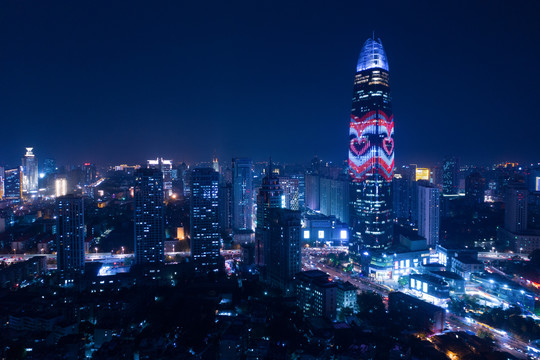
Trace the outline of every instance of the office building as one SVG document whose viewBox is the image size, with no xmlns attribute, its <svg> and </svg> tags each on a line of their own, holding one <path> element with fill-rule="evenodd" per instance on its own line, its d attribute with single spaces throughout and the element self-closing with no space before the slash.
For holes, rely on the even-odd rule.
<svg viewBox="0 0 540 360">
<path fill-rule="evenodd" d="M 97 177 L 97 173 L 95 164 L 92 164 L 87 162 L 83 164 L 82 175 L 82 181 L 83 185 L 90 185 L 95 182 Z"/>
<path fill-rule="evenodd" d="M 325 215 L 334 216 L 342 222 L 347 223 L 349 222 L 349 180 L 345 177 L 339 176 L 336 178 L 325 176 L 320 178 L 320 212 Z"/>
<path fill-rule="evenodd" d="M 56 179 L 55 180 L 55 196 L 58 197 L 67 195 L 67 180 L 64 178 L 58 178 Z"/>
<path fill-rule="evenodd" d="M 412 220 L 412 208 L 414 201 L 413 202 L 415 175 L 415 171 L 416 167 L 413 165 L 411 166 L 404 166 L 397 170 L 392 183 L 393 191 L 393 206 L 394 218 L 408 222 Z"/>
<path fill-rule="evenodd" d="M 57 170 L 56 163 L 55 159 L 52 159 L 48 158 L 44 160 L 43 165 L 43 173 L 46 175 L 48 175 L 56 173 Z"/>
<path fill-rule="evenodd" d="M 445 157 L 443 164 L 443 173 L 442 177 L 443 187 L 443 195 L 455 195 L 459 193 L 459 180 L 458 176 L 459 170 L 459 160 L 455 157 Z"/>
<path fill-rule="evenodd" d="M 444 308 L 437 306 L 401 292 L 391 292 L 388 297 L 388 311 L 391 319 L 397 326 L 407 328 L 416 331 L 428 331 L 434 333 L 442 332 L 445 326 L 445 318 L 446 312 Z"/>
<path fill-rule="evenodd" d="M 337 310 L 338 283 L 330 281 L 328 274 L 318 270 L 310 270 L 298 273 L 295 277 L 295 285 L 297 300 L 297 305 L 304 317 L 321 317 L 334 318 Z"/>
<path fill-rule="evenodd" d="M 305 206 L 309 209 L 316 211 L 320 209 L 320 177 L 318 173 L 305 173 Z"/>
<path fill-rule="evenodd" d="M 348 225 L 340 221 L 334 216 L 327 216 L 320 214 L 309 214 L 305 216 L 305 227 L 302 228 L 302 241 L 306 242 L 311 246 L 315 247 L 334 246 L 349 246 L 349 230 Z"/>
<path fill-rule="evenodd" d="M 389 70 L 387 57 L 380 39 L 369 38 L 364 44 L 358 61 L 354 84 L 349 142 L 349 170 L 351 185 L 350 192 L 351 200 L 350 215 L 351 241 L 350 250 L 353 255 L 360 255 L 363 249 L 369 249 L 386 248 L 391 245 L 393 238 L 393 228 L 391 186 L 394 173 L 394 121 L 392 113 L 389 80 Z"/>
<path fill-rule="evenodd" d="M 134 202 L 135 250 L 135 263 L 141 265 L 156 265 L 164 262 L 164 242 L 165 238 L 164 221 L 164 211 L 163 174 L 159 169 L 143 168 L 135 171 Z"/>
<path fill-rule="evenodd" d="M 267 256 L 266 260 L 267 270 L 267 280 L 271 285 L 279 288 L 286 292 L 293 291 L 291 286 L 294 275 L 301 271 L 301 251 L 300 244 L 301 222 L 301 216 L 299 211 L 280 208 L 272 208 L 268 211 L 267 248 Z"/>
<path fill-rule="evenodd" d="M 513 233 L 519 233 L 527 231 L 528 202 L 528 190 L 524 187 L 517 185 L 511 185 L 507 187 L 505 195 L 505 212 L 504 225 L 505 229 Z"/>
<path fill-rule="evenodd" d="M 163 189 L 165 198 L 168 199 L 172 194 L 172 160 L 165 160 L 162 158 L 157 158 L 154 160 L 148 160 L 147 162 L 148 168 L 156 169 L 162 171 L 163 181 Z"/>
<path fill-rule="evenodd" d="M 218 196 L 219 180 L 219 175 L 213 168 L 196 168 L 192 170 L 191 183 L 191 204 L 190 209 L 191 229 L 190 233 L 191 241 L 191 255 L 198 271 L 220 271 L 220 250 L 221 244 L 219 226 L 218 206 L 219 206 Z"/>
<path fill-rule="evenodd" d="M 480 173 L 475 171 L 467 176 L 465 179 L 465 194 L 467 199 L 471 202 L 475 204 L 482 204 L 484 201 L 486 186 L 486 180 Z"/>
<path fill-rule="evenodd" d="M 56 237 L 57 245 L 57 264 L 60 277 L 68 283 L 84 271 L 84 257 L 85 249 L 84 245 L 85 235 L 84 208 L 84 202 L 82 197 L 71 195 L 68 195 L 57 198 L 56 203 L 56 226 L 57 232 Z"/>
<path fill-rule="evenodd" d="M 20 167 L 9 169 L 4 170 L 4 198 L 7 200 L 21 200 L 22 196 L 22 173 Z"/>
<path fill-rule="evenodd" d="M 279 179 L 280 186 L 283 192 L 282 197 L 282 203 L 281 207 L 292 210 L 300 210 L 299 198 L 300 194 L 299 193 L 299 183 L 298 179 L 294 179 L 289 177 L 280 176 Z"/>
<path fill-rule="evenodd" d="M 440 216 L 440 195 L 438 187 L 425 183 L 423 184 L 418 184 L 417 188 L 418 200 L 417 204 L 418 206 L 418 234 L 426 239 L 429 247 L 434 247 L 438 244 L 439 240 Z"/>
<path fill-rule="evenodd" d="M 219 185 L 218 194 L 219 209 L 218 213 L 219 217 L 219 225 L 220 231 L 224 231 L 228 233 L 231 233 L 233 229 L 233 185 L 221 177 Z"/>
<path fill-rule="evenodd" d="M 267 250 L 267 238 L 269 226 L 269 209 L 276 208 L 281 208 L 282 202 L 282 191 L 279 183 L 279 179 L 272 170 L 272 165 L 270 161 L 268 174 L 262 179 L 262 184 L 257 195 L 257 210 L 255 236 L 256 244 L 256 262 L 258 266 L 266 266 L 265 258 Z"/>
<path fill-rule="evenodd" d="M 33 148 L 29 147 L 26 149 L 26 153 L 22 159 L 22 174 L 23 194 L 26 196 L 33 195 L 37 194 L 38 190 L 38 164 L 37 159 L 33 153 Z"/>
<path fill-rule="evenodd" d="M 232 160 L 232 171 L 233 203 L 232 207 L 233 213 L 233 228 L 236 230 L 253 230 L 253 207 L 254 203 L 253 186 L 253 164 L 251 159 L 241 158 L 236 158 Z"/>
</svg>

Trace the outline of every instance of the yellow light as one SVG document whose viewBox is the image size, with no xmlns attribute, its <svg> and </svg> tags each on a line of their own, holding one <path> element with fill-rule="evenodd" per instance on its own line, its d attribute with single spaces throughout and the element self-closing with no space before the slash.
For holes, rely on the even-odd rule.
<svg viewBox="0 0 540 360">
<path fill-rule="evenodd" d="M 430 177 L 430 169 L 428 168 L 417 168 L 416 171 L 416 181 L 421 180 L 425 180 L 429 181 Z"/>
</svg>

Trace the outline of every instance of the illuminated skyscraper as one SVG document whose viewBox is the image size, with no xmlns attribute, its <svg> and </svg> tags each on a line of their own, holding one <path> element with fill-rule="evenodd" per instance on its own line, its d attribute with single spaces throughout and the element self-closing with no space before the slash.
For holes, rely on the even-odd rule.
<svg viewBox="0 0 540 360">
<path fill-rule="evenodd" d="M 26 195 L 33 194 L 37 194 L 38 190 L 38 166 L 37 159 L 32 151 L 34 148 L 28 147 L 25 155 L 22 159 L 23 186 L 23 194 Z"/>
<path fill-rule="evenodd" d="M 427 245 L 434 247 L 438 244 L 439 240 L 440 218 L 440 193 L 438 188 L 426 181 L 424 182 L 418 182 L 417 191 L 418 197 L 417 201 L 418 227 L 418 234 L 427 240 Z"/>
<path fill-rule="evenodd" d="M 22 174 L 20 166 L 12 169 L 6 169 L 4 172 L 4 198 L 8 200 L 20 200 L 22 197 Z"/>
<path fill-rule="evenodd" d="M 198 270 L 209 271 L 219 271 L 221 266 L 220 253 L 220 238 L 218 210 L 219 204 L 218 200 L 219 174 L 212 168 L 195 168 L 192 173 L 191 182 L 191 205 L 190 209 L 191 229 L 190 233 L 191 239 L 191 256 Z"/>
<path fill-rule="evenodd" d="M 165 197 L 168 198 L 172 195 L 172 160 L 165 160 L 162 158 L 156 158 L 156 160 L 147 160 L 148 167 L 153 169 L 157 169 L 161 171 L 163 175 L 163 188 Z"/>
<path fill-rule="evenodd" d="M 138 169 L 135 173 L 134 201 L 135 249 L 135 262 L 138 264 L 158 264 L 164 262 L 164 241 L 165 237 L 164 222 L 164 209 L 163 174 L 159 169 L 142 168 L 144 169 Z"/>
<path fill-rule="evenodd" d="M 448 195 L 453 195 L 458 194 L 459 186 L 458 182 L 459 162 L 457 158 L 453 157 L 446 157 L 443 163 L 443 194 Z"/>
<path fill-rule="evenodd" d="M 57 258 L 58 270 L 61 277 L 67 281 L 73 280 L 73 276 L 84 272 L 84 253 L 85 249 L 84 244 L 85 234 L 84 211 L 84 201 L 82 197 L 71 195 L 57 197 L 56 204 L 57 236 Z"/>
<path fill-rule="evenodd" d="M 351 200 L 350 211 L 351 244 L 350 249 L 352 254 L 359 254 L 362 249 L 379 248 L 385 248 L 392 244 L 393 233 L 391 185 L 394 172 L 394 122 L 392 113 L 389 80 L 389 70 L 387 57 L 380 39 L 370 38 L 364 44 L 359 57 L 354 83 L 350 130 L 349 155 L 349 170 L 351 186 L 350 193 Z"/>
</svg>

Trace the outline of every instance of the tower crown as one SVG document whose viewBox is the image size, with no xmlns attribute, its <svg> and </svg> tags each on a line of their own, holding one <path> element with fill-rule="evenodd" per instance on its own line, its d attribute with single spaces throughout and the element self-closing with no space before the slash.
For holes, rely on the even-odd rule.
<svg viewBox="0 0 540 360">
<path fill-rule="evenodd" d="M 376 68 L 381 68 L 389 72 L 388 60 L 381 41 L 380 39 L 368 38 L 364 44 L 359 57 L 357 65 L 357 72 L 369 69 Z"/>
</svg>

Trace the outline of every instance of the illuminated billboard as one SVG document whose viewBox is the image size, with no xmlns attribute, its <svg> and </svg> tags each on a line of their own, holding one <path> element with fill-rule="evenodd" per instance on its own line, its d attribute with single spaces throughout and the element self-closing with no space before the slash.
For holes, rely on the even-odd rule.
<svg viewBox="0 0 540 360">
<path fill-rule="evenodd" d="M 540 177 L 536 177 L 535 187 L 535 191 L 540 192 Z"/>
<path fill-rule="evenodd" d="M 416 181 L 421 180 L 425 180 L 429 181 L 430 179 L 430 169 L 428 168 L 417 168 L 416 171 L 416 177 L 415 179 Z"/>
<path fill-rule="evenodd" d="M 369 174 L 379 174 L 388 182 L 392 181 L 394 170 L 394 124 L 392 115 L 389 116 L 381 110 L 377 110 L 368 112 L 361 118 L 351 114 L 350 131 L 349 160 L 349 166 L 351 178 L 355 182 L 360 182 L 366 179 Z"/>
</svg>

